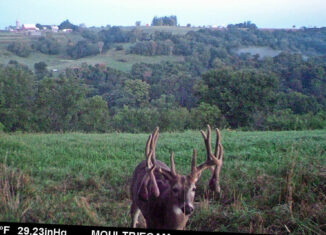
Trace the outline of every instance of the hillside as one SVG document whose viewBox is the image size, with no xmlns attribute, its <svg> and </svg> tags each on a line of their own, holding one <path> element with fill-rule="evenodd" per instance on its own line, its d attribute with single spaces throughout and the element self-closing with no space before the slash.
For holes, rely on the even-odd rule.
<svg viewBox="0 0 326 235">
<path fill-rule="evenodd" d="M 199 28 L 166 26 L 144 27 L 134 27 L 76 28 L 70 33 L 43 32 L 43 36 L 28 36 L 13 32 L 0 32 L 0 85 L 0 130 L 9 131 L 95 131 L 106 132 L 110 131 L 139 132 L 148 131 L 158 125 L 163 127 L 165 131 L 172 131 L 202 128 L 207 122 L 222 128 L 253 130 L 298 130 L 326 128 L 326 28 L 316 28 L 263 30 L 250 23 L 245 24 L 230 25 L 226 28 Z"/>
<path fill-rule="evenodd" d="M 177 47 L 176 41 L 172 37 L 190 39 L 192 36 L 196 41 L 212 46 L 219 47 L 219 44 L 224 44 L 228 41 L 224 48 L 228 51 L 227 54 L 232 51 L 241 54 L 251 53 L 253 55 L 262 53 L 262 56 L 267 55 L 272 57 L 283 51 L 295 53 L 302 53 L 303 56 L 312 56 L 325 54 L 325 34 L 324 29 L 311 30 L 305 29 L 295 31 L 277 30 L 271 32 L 267 31 L 257 30 L 254 34 L 247 29 L 239 29 L 232 27 L 223 30 L 209 29 L 194 27 L 154 26 L 144 27 L 146 26 L 134 27 L 120 27 L 122 32 L 135 34 L 136 40 L 131 40 L 134 42 L 114 40 L 110 43 L 110 49 L 101 55 L 97 51 L 96 55 L 91 55 L 84 58 L 76 59 L 71 58 L 66 52 L 68 43 L 76 44 L 78 41 L 85 40 L 93 43 L 100 39 L 95 36 L 105 30 L 109 31 L 113 28 L 95 28 L 83 29 L 78 32 L 68 33 L 54 33 L 43 31 L 41 37 L 53 37 L 60 45 L 60 51 L 57 55 L 52 55 L 41 53 L 34 48 L 32 52 L 27 58 L 22 58 L 7 50 L 8 45 L 13 42 L 21 42 L 29 44 L 36 43 L 41 36 L 30 36 L 26 35 L 22 32 L 0 32 L 0 63 L 7 64 L 11 59 L 27 65 L 32 69 L 35 63 L 42 61 L 48 64 L 49 69 L 59 70 L 58 73 L 63 72 L 66 67 L 77 67 L 84 63 L 92 65 L 100 63 L 105 65 L 128 73 L 134 63 L 158 63 L 164 61 L 169 61 L 174 62 L 183 61 L 187 53 L 186 51 L 176 52 L 166 56 L 156 55 L 151 57 L 138 55 L 133 53 L 131 55 L 127 50 L 137 42 L 145 40 L 162 40 L 171 39 Z M 114 50 L 118 45 L 122 46 L 123 50 Z M 304 43 L 308 43 L 310 48 L 306 49 Z M 198 31 L 202 33 L 194 34 Z M 146 36 L 138 36 L 142 34 Z"/>
<path fill-rule="evenodd" d="M 38 40 L 39 36 L 29 36 L 22 33 L 0 31 L 0 64 L 6 64 L 11 60 L 15 60 L 23 64 L 27 65 L 30 69 L 34 69 L 34 64 L 42 61 L 45 62 L 50 70 L 58 70 L 57 73 L 64 72 L 66 68 L 72 68 L 79 67 L 83 62 L 91 65 L 102 64 L 125 72 L 129 72 L 133 64 L 138 63 L 159 63 L 163 61 L 178 62 L 183 60 L 183 56 L 158 56 L 150 57 L 126 53 L 126 49 L 133 44 L 127 43 L 119 43 L 116 45 L 121 45 L 125 50 L 118 51 L 113 48 L 105 52 L 101 55 L 88 56 L 80 59 L 73 59 L 66 55 L 66 53 L 62 49 L 58 55 L 50 55 L 34 51 L 26 58 L 21 57 L 14 54 L 7 50 L 8 45 L 13 42 L 24 42 L 30 44 Z M 178 35 L 184 35 L 190 31 L 196 31 L 200 28 L 198 28 L 155 26 L 147 27 L 143 26 L 137 28 L 145 33 L 152 34 L 157 31 L 170 33 Z M 79 33 L 62 33 L 50 33 L 57 41 L 58 40 L 63 48 L 70 41 L 75 43 L 84 39 Z M 136 27 L 122 27 L 122 30 L 129 32 Z M 100 27 L 92 29 L 92 31 L 97 32 L 101 31 Z M 48 33 L 42 31 L 42 36 L 46 36 Z"/>
</svg>

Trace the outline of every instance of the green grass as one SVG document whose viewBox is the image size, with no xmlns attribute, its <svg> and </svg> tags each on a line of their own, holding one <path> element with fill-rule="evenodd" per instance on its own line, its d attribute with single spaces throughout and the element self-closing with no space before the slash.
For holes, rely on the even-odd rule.
<svg viewBox="0 0 326 235">
<path fill-rule="evenodd" d="M 130 221 L 129 214 L 129 182 L 133 169 L 144 157 L 144 147 L 148 134 L 129 134 L 125 133 L 93 134 L 72 133 L 68 134 L 17 134 L 0 134 L 0 194 L 0 221 L 13 221 L 66 224 L 116 226 L 129 226 Z M 284 233 L 288 230 L 297 234 L 326 233 L 326 130 L 320 131 L 265 132 L 246 132 L 222 131 L 222 142 L 225 150 L 221 178 L 222 195 L 218 198 L 214 195 L 210 195 L 209 200 L 204 197 L 204 192 L 207 188 L 208 172 L 204 173 L 199 183 L 196 195 L 196 208 L 187 225 L 187 229 L 195 230 L 253 232 L 260 233 Z M 196 148 L 198 152 L 199 162 L 205 159 L 205 151 L 203 141 L 199 131 L 189 131 L 182 133 L 161 133 L 157 146 L 157 158 L 168 163 L 169 151 L 174 151 L 177 171 L 184 174 L 189 172 L 192 149 Z M 292 200 L 287 196 L 292 192 Z M 290 207 L 292 202 L 292 212 Z"/>
</svg>

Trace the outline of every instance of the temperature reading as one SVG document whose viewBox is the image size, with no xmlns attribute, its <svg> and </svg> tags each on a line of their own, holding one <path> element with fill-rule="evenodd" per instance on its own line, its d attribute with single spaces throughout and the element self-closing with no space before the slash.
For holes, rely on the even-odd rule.
<svg viewBox="0 0 326 235">
<path fill-rule="evenodd" d="M 0 234 L 5 234 L 3 235 L 7 234 L 8 231 L 9 233 L 10 227 L 11 226 L 0 226 Z"/>
</svg>

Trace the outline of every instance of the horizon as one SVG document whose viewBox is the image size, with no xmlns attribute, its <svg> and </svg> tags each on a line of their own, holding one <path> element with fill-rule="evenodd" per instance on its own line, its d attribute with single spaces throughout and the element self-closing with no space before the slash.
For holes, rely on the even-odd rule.
<svg viewBox="0 0 326 235">
<path fill-rule="evenodd" d="M 191 0 L 174 2 L 176 1 L 168 0 L 163 2 L 159 1 L 140 0 L 136 3 L 131 0 L 126 0 L 117 2 L 113 1 L 95 0 L 91 1 L 87 0 L 72 0 L 68 2 L 61 0 L 49 0 L 45 1 L 35 0 L 30 0 L 28 4 L 22 0 L 0 1 L 0 30 L 10 26 L 14 26 L 17 20 L 22 24 L 29 24 L 58 25 L 62 22 L 67 19 L 72 23 L 76 25 L 84 24 L 88 27 L 99 27 L 108 25 L 115 26 L 134 26 L 136 21 L 140 21 L 142 25 L 151 24 L 152 20 L 155 16 L 159 17 L 175 15 L 178 20 L 178 25 L 183 26 L 190 24 L 194 27 L 205 26 L 223 26 L 250 21 L 255 24 L 260 28 L 292 28 L 294 25 L 296 28 L 307 27 L 326 27 L 326 4 L 321 0 L 313 0 L 309 1 L 301 0 L 296 1 L 292 0 L 283 1 L 279 0 L 272 1 L 262 0 L 211 0 L 199 1 Z"/>
</svg>

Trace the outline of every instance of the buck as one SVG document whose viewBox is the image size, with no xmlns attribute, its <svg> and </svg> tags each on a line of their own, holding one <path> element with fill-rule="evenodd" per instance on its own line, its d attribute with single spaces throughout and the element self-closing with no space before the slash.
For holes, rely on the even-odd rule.
<svg viewBox="0 0 326 235">
<path fill-rule="evenodd" d="M 223 149 L 221 144 L 220 131 L 216 129 L 217 136 L 216 141 L 214 155 L 211 150 L 211 129 L 209 125 L 207 127 L 207 135 L 203 130 L 201 133 L 203 137 L 207 152 L 206 161 L 198 166 L 196 164 L 196 149 L 193 150 L 191 165 L 191 172 L 186 176 L 178 174 L 175 169 L 174 156 L 173 151 L 170 155 L 170 168 L 164 163 L 156 159 L 155 150 L 157 141 L 159 134 L 158 126 L 148 138 L 145 149 L 145 155 L 146 159 L 141 162 L 135 169 L 133 175 L 130 189 L 132 202 L 130 212 L 132 221 L 130 227 L 136 228 L 140 212 L 144 216 L 147 228 L 184 230 L 190 215 L 193 213 L 194 207 L 193 203 L 195 195 L 196 184 L 203 170 L 210 169 L 212 173 L 209 183 L 209 188 L 216 192 L 220 192 L 219 180 L 219 176 L 222 164 L 223 156 Z"/>
</svg>

